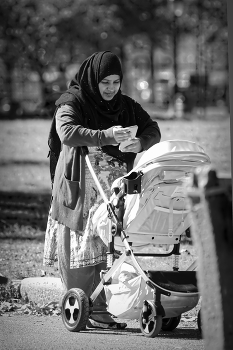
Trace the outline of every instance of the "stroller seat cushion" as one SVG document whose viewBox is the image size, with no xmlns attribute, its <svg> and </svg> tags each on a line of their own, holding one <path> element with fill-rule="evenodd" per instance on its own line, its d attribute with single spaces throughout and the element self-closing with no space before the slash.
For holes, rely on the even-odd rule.
<svg viewBox="0 0 233 350">
<path fill-rule="evenodd" d="M 146 273 L 149 278 L 155 283 L 159 286 L 167 290 L 177 292 L 190 293 L 194 293 L 198 292 L 197 284 L 196 273 L 195 271 L 147 271 Z"/>
</svg>

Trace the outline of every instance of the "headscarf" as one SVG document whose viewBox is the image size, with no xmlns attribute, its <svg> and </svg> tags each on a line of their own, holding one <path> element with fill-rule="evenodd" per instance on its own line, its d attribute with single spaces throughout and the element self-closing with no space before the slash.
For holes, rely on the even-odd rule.
<svg viewBox="0 0 233 350">
<path fill-rule="evenodd" d="M 104 78 L 110 75 L 120 75 L 120 83 L 122 83 L 123 75 L 120 60 L 116 55 L 109 51 L 95 52 L 83 62 L 74 78 L 70 83 L 68 90 L 62 94 L 55 104 L 58 107 L 63 104 L 68 104 L 75 107 L 75 104 L 78 103 L 83 113 L 83 117 L 85 126 L 91 129 L 106 129 L 114 125 L 128 126 L 130 116 L 127 109 L 123 108 L 122 95 L 120 88 L 114 97 L 109 101 L 104 100 L 100 93 L 98 85 Z M 61 145 L 59 137 L 56 131 L 55 111 L 49 135 L 48 143 L 50 150 L 50 169 L 52 182 L 54 176 L 56 163 L 60 153 Z M 121 153 L 117 146 L 102 146 L 103 151 L 126 162 L 131 161 L 136 155 L 132 153 Z"/>
<path fill-rule="evenodd" d="M 68 103 L 73 100 L 73 96 L 77 99 L 83 108 L 85 114 L 89 116 L 89 127 L 93 128 L 97 125 L 101 125 L 102 123 L 107 124 L 103 120 L 103 118 L 107 118 L 117 123 L 122 110 L 122 99 L 121 90 L 119 90 L 112 100 L 108 101 L 103 99 L 100 93 L 98 85 L 104 78 L 110 75 L 120 75 L 120 82 L 122 82 L 123 77 L 121 65 L 118 56 L 109 51 L 95 53 L 85 60 L 81 65 L 78 72 L 70 83 L 69 89 L 55 102 L 57 106 L 64 103 Z M 90 108 L 92 109 L 92 113 L 90 113 Z M 90 119 L 90 115 L 92 115 L 91 121 Z"/>
</svg>

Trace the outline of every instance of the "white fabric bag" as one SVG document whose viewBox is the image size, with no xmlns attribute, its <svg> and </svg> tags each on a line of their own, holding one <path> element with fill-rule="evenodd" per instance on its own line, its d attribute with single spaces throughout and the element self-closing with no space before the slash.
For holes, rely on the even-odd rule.
<svg viewBox="0 0 233 350">
<path fill-rule="evenodd" d="M 121 267 L 120 272 L 117 279 L 119 283 L 114 283 L 105 287 L 105 290 L 108 307 L 109 312 L 117 317 L 122 318 L 135 319 L 139 319 L 143 304 L 143 300 L 153 300 L 153 290 L 147 286 L 145 282 L 142 277 L 136 273 L 136 271 L 132 265 L 125 263 Z M 113 282 L 116 281 L 116 276 L 113 276 Z"/>
</svg>

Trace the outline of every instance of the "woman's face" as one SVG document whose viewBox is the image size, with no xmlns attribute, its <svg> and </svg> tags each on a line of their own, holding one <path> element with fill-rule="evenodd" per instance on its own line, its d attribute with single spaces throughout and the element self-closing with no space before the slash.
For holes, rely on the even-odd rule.
<svg viewBox="0 0 233 350">
<path fill-rule="evenodd" d="M 107 101 L 110 101 L 117 93 L 120 87 L 120 76 L 118 75 L 111 75 L 106 77 L 98 84 L 100 93 L 103 99 Z"/>
</svg>

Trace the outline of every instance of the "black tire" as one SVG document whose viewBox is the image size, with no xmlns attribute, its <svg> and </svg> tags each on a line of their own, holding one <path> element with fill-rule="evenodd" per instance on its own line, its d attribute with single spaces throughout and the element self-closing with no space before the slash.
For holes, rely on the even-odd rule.
<svg viewBox="0 0 233 350">
<path fill-rule="evenodd" d="M 201 316 L 201 308 L 198 312 L 197 319 L 197 325 L 200 332 L 201 333 L 202 333 L 202 329 Z"/>
<path fill-rule="evenodd" d="M 178 315 L 180 316 L 169 318 L 163 318 L 162 323 L 162 330 L 167 331 L 173 331 L 178 325 L 180 323 L 181 315 Z"/>
<path fill-rule="evenodd" d="M 65 326 L 69 331 L 74 332 L 78 332 L 81 330 L 85 329 L 89 316 L 89 300 L 87 296 L 84 291 L 78 288 L 73 288 L 68 291 L 63 297 L 62 302 L 61 312 L 62 316 L 62 320 Z"/>
<path fill-rule="evenodd" d="M 145 318 L 143 308 L 140 314 L 140 320 L 139 318 L 141 333 L 142 331 L 143 335 L 149 338 L 153 338 L 157 336 L 161 330 L 162 324 L 162 316 L 160 315 L 152 316 L 153 312 L 153 308 L 151 304 L 152 303 L 147 303 L 147 317 L 146 321 Z"/>
</svg>

